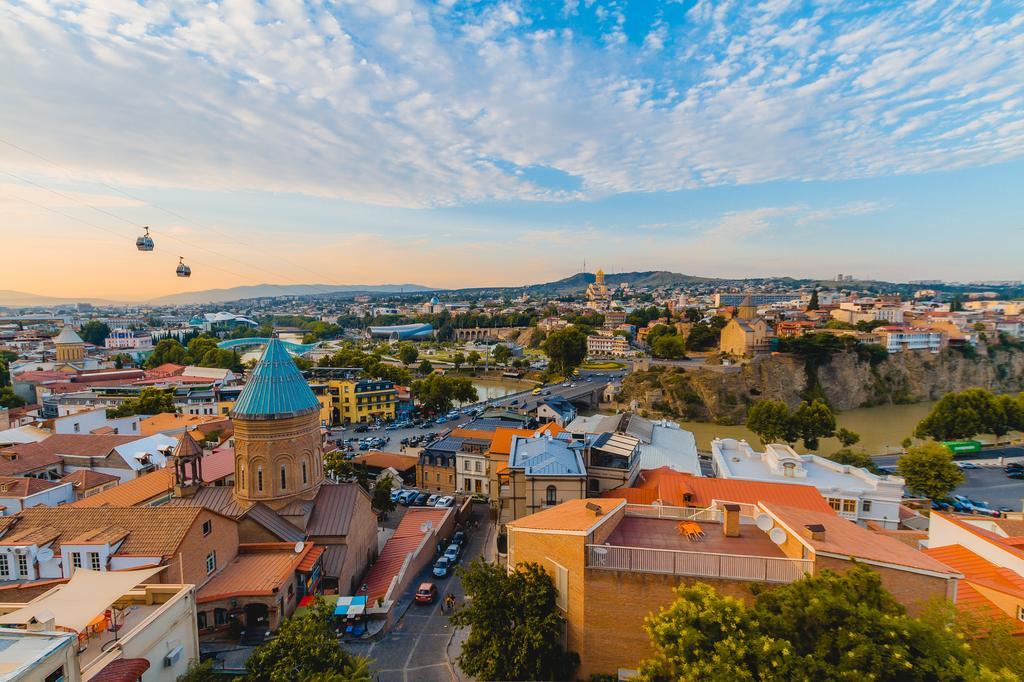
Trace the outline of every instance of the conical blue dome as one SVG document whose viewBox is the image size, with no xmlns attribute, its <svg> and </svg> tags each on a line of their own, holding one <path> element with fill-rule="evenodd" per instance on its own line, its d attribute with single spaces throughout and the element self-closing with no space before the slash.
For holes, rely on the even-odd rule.
<svg viewBox="0 0 1024 682">
<path fill-rule="evenodd" d="M 231 416 L 246 419 L 265 419 L 286 418 L 320 411 L 320 403 L 306 382 L 279 339 L 271 338 L 232 410 Z"/>
</svg>

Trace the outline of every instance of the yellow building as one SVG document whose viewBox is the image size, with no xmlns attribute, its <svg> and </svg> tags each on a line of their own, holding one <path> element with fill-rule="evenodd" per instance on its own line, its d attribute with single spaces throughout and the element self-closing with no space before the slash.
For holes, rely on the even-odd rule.
<svg viewBox="0 0 1024 682">
<path fill-rule="evenodd" d="M 610 301 L 610 294 L 607 286 L 605 282 L 605 273 L 599 269 L 596 273 L 594 283 L 589 284 L 586 293 L 588 301 L 588 307 L 596 309 L 602 309 L 606 307 Z"/>
<path fill-rule="evenodd" d="M 321 418 L 327 425 L 339 425 L 372 422 L 376 420 L 389 421 L 395 419 L 398 400 L 398 390 L 391 381 L 376 379 L 361 379 L 350 377 L 319 379 L 313 388 L 321 405 Z"/>
<path fill-rule="evenodd" d="M 720 340 L 720 351 L 738 357 L 749 357 L 770 351 L 771 331 L 766 321 L 760 318 L 746 319 L 735 317 L 730 320 L 722 330 Z"/>
<path fill-rule="evenodd" d="M 69 326 L 65 326 L 58 335 L 54 338 L 54 342 L 56 353 L 56 360 L 59 362 L 76 362 L 84 359 L 84 342 L 78 334 Z"/>
</svg>

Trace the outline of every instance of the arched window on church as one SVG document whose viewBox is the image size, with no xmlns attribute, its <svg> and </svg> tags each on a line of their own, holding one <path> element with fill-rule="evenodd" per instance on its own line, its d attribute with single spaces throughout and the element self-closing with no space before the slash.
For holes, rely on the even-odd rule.
<svg viewBox="0 0 1024 682">
<path fill-rule="evenodd" d="M 302 481 L 303 485 L 308 484 L 308 476 L 307 463 L 304 459 L 301 465 L 302 477 Z"/>
<path fill-rule="evenodd" d="M 282 490 L 288 489 L 287 488 L 286 467 L 283 463 L 280 467 L 280 486 Z"/>
<path fill-rule="evenodd" d="M 243 465 L 239 470 L 239 482 L 238 480 L 239 489 L 244 490 L 245 488 L 245 468 Z"/>
<path fill-rule="evenodd" d="M 263 471 L 262 467 L 257 467 L 257 490 L 262 493 L 263 490 Z"/>
</svg>

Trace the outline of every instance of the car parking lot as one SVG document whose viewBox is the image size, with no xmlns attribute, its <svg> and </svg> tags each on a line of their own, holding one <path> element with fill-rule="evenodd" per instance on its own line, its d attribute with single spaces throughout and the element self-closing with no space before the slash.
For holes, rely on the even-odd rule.
<svg viewBox="0 0 1024 682">
<path fill-rule="evenodd" d="M 971 499 L 986 502 L 991 507 L 995 509 L 1006 507 L 1014 511 L 1021 511 L 1024 498 L 1024 480 L 1009 478 L 1001 466 L 986 466 L 978 465 L 978 468 L 972 468 L 962 469 L 967 481 L 957 488 L 955 493 Z"/>
</svg>

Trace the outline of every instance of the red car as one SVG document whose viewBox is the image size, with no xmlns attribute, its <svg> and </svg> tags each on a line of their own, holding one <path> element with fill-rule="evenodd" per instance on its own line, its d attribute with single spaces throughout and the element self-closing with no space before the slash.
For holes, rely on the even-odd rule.
<svg viewBox="0 0 1024 682">
<path fill-rule="evenodd" d="M 432 603 L 436 600 L 438 592 L 434 584 L 429 582 L 422 582 L 415 593 L 415 601 L 421 603 Z"/>
</svg>

